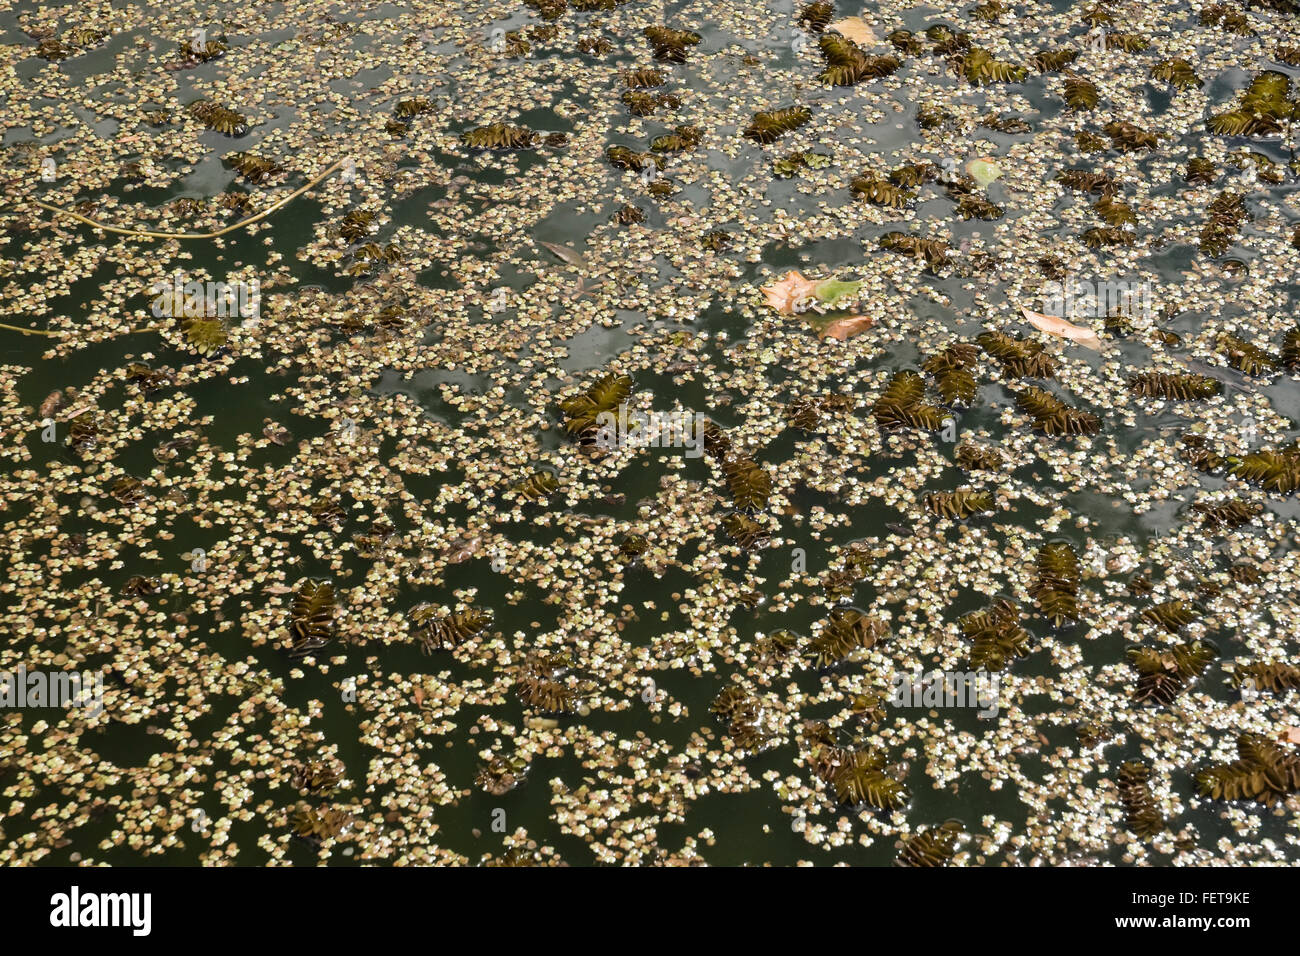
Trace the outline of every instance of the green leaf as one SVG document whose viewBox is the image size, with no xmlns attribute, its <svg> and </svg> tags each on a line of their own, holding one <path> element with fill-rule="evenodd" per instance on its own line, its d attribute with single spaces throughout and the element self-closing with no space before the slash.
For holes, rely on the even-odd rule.
<svg viewBox="0 0 1300 956">
<path fill-rule="evenodd" d="M 855 296 L 861 287 L 862 281 L 845 281 L 831 278 L 818 282 L 814 290 L 814 294 L 821 303 L 828 306 L 834 306 L 843 298 Z"/>
</svg>

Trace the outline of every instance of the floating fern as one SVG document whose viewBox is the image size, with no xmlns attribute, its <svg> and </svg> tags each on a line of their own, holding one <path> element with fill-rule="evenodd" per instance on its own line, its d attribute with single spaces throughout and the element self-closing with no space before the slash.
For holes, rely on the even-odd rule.
<svg viewBox="0 0 1300 956">
<path fill-rule="evenodd" d="M 967 614 L 960 619 L 960 625 L 964 636 L 973 642 L 970 658 L 971 666 L 978 670 L 1001 671 L 1017 658 L 1028 656 L 1030 636 L 1019 624 L 1020 613 L 1016 605 L 1005 599 L 997 599 L 985 609 Z"/>
<path fill-rule="evenodd" d="M 1077 558 L 1073 550 L 1066 542 L 1046 544 L 1040 549 L 1036 559 L 1036 580 L 1028 591 L 1038 602 L 1043 614 L 1057 627 L 1078 618 L 1077 598 L 1080 578 L 1080 571 Z"/>
<path fill-rule="evenodd" d="M 811 118 L 811 113 L 806 107 L 790 107 L 771 111 L 762 111 L 755 113 L 752 121 L 742 134 L 747 138 L 763 144 L 774 142 L 777 138 L 806 124 Z"/>
<path fill-rule="evenodd" d="M 1300 790 L 1300 757 L 1293 751 L 1285 751 L 1274 742 L 1258 734 L 1244 733 L 1237 738 L 1238 759 L 1230 763 L 1215 764 L 1197 773 L 1195 778 L 1200 796 L 1229 800 L 1252 800 L 1269 807 L 1287 795 Z"/>
<path fill-rule="evenodd" d="M 942 867 L 955 855 L 958 841 L 965 832 L 961 824 L 956 821 L 948 821 L 940 826 L 927 828 L 906 840 L 895 861 L 895 866 L 906 867 Z"/>
<path fill-rule="evenodd" d="M 289 655 L 296 657 L 304 656 L 326 645 L 333 636 L 336 605 L 334 589 L 330 582 L 307 580 L 299 588 L 293 598 L 290 614 L 290 629 L 292 640 Z"/>
</svg>

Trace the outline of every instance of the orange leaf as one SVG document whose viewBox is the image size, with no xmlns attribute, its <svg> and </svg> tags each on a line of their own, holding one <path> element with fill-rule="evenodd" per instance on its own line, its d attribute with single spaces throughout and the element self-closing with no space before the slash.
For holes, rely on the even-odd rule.
<svg viewBox="0 0 1300 956">
<path fill-rule="evenodd" d="M 874 319 L 864 315 L 835 316 L 821 321 L 813 321 L 814 328 L 818 331 L 819 339 L 832 338 L 842 342 L 846 341 L 851 337 L 874 326 Z"/>
<path fill-rule="evenodd" d="M 1022 307 L 1022 314 L 1027 321 L 1043 332 L 1072 341 L 1096 351 L 1101 351 L 1103 347 L 1102 343 L 1096 332 L 1090 328 L 1076 325 L 1060 317 L 1039 313 Z"/>
<path fill-rule="evenodd" d="M 784 315 L 791 315 L 795 313 L 795 306 L 815 296 L 815 291 L 818 281 L 808 279 L 797 270 L 793 270 L 772 284 L 761 288 L 767 305 Z"/>
</svg>

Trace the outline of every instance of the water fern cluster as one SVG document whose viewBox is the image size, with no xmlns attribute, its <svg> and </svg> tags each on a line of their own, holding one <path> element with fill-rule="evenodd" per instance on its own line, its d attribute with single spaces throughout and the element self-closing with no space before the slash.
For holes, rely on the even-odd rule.
<svg viewBox="0 0 1300 956">
<path fill-rule="evenodd" d="M 811 112 L 806 107 L 793 106 L 775 110 L 756 112 L 750 124 L 744 129 L 743 136 L 762 144 L 772 143 L 781 136 L 802 126 L 811 120 Z"/>
<path fill-rule="evenodd" d="M 407 621 L 411 633 L 419 641 L 423 653 L 430 654 L 437 650 L 453 649 L 481 634 L 492 622 L 492 614 L 488 609 L 470 608 L 460 613 L 442 614 L 434 604 L 420 603 L 407 612 Z"/>
<path fill-rule="evenodd" d="M 925 380 L 918 373 L 906 370 L 896 373 L 873 407 L 873 414 L 881 428 L 889 430 L 907 427 L 930 431 L 942 428 L 945 417 L 943 412 L 939 407 L 924 403 Z"/>
<path fill-rule="evenodd" d="M 869 56 L 853 41 L 837 33 L 825 33 L 819 38 L 818 46 L 826 65 L 819 78 L 822 82 L 837 86 L 852 86 L 866 79 L 876 79 L 891 75 L 901 67 L 901 60 L 891 55 Z"/>
<path fill-rule="evenodd" d="M 1030 595 L 1037 601 L 1042 612 L 1056 627 L 1078 619 L 1078 595 L 1080 579 L 1080 570 L 1077 557 L 1069 544 L 1064 542 L 1046 544 L 1040 549 L 1036 558 L 1036 580 L 1029 589 Z"/>
<path fill-rule="evenodd" d="M 1125 825 L 1141 839 L 1149 839 L 1164 831 L 1165 820 L 1156 803 L 1149 784 L 1150 769 L 1147 765 L 1137 761 L 1128 761 L 1119 766 L 1117 784 L 1120 800 L 1125 812 Z"/>
<path fill-rule="evenodd" d="M 964 636 L 973 643 L 970 655 L 971 666 L 977 670 L 1002 671 L 1016 659 L 1027 656 L 1029 652 L 1030 635 L 1019 623 L 1021 610 L 1006 598 L 997 598 L 985 609 L 969 613 L 960 619 L 960 627 Z"/>
<path fill-rule="evenodd" d="M 309 654 L 325 646 L 333 638 L 336 607 L 335 593 L 331 582 L 308 579 L 301 584 L 295 593 L 291 604 L 289 627 L 291 637 L 290 656 L 299 657 Z"/>
<path fill-rule="evenodd" d="M 1049 436 L 1092 435 L 1100 432 L 1101 420 L 1095 415 L 1069 406 L 1050 393 L 1032 386 L 1016 393 L 1016 405 L 1030 415 L 1035 429 Z"/>
<path fill-rule="evenodd" d="M 1243 733 L 1237 739 L 1238 759 L 1232 762 L 1215 764 L 1198 772 L 1195 778 L 1199 794 L 1213 799 L 1236 800 L 1251 800 L 1269 807 L 1300 789 L 1300 754 L 1284 750 L 1276 743 L 1256 733 Z"/>
<path fill-rule="evenodd" d="M 1218 655 L 1212 647 L 1200 641 L 1192 641 L 1164 649 L 1141 647 L 1128 649 L 1127 656 L 1130 664 L 1138 676 L 1134 697 L 1137 702 L 1149 702 L 1159 705 L 1168 705 L 1187 689 L 1209 666 Z"/>
</svg>

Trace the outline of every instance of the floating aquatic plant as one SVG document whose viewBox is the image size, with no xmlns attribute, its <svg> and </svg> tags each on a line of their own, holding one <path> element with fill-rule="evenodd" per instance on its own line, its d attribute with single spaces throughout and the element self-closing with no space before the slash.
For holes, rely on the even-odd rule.
<svg viewBox="0 0 1300 956">
<path fill-rule="evenodd" d="M 770 111 L 760 111 L 755 113 L 752 121 L 743 132 L 744 136 L 759 143 L 766 144 L 772 143 L 781 136 L 798 128 L 809 122 L 811 118 L 811 112 L 805 107 L 794 106 Z"/>
<path fill-rule="evenodd" d="M 959 57 L 953 57 L 953 68 L 973 85 L 982 85 L 994 82 L 1022 82 L 1029 75 L 1026 68 L 995 59 L 992 53 L 979 47 L 972 47 Z"/>
<path fill-rule="evenodd" d="M 1111 227 L 1136 224 L 1136 214 L 1131 206 L 1108 195 L 1104 195 L 1092 205 L 1093 210 Z"/>
<path fill-rule="evenodd" d="M 1232 499 L 1211 504 L 1202 502 L 1194 504 L 1191 509 L 1203 518 L 1205 523 L 1213 527 L 1238 528 L 1251 522 L 1263 512 L 1263 507 L 1257 503 L 1248 502 L 1238 498 Z"/>
<path fill-rule="evenodd" d="M 1055 181 L 1075 191 L 1105 195 L 1112 195 L 1119 190 L 1119 184 L 1110 178 L 1109 174 L 1082 169 L 1066 169 L 1056 174 Z"/>
<path fill-rule="evenodd" d="M 880 248 L 901 253 L 922 262 L 933 272 L 948 266 L 948 245 L 944 240 L 928 239 L 900 232 L 889 232 L 879 238 Z"/>
<path fill-rule="evenodd" d="M 1261 449 L 1232 462 L 1231 474 L 1244 480 L 1261 485 L 1265 490 L 1285 495 L 1295 494 L 1300 488 L 1300 442 L 1278 449 Z"/>
<path fill-rule="evenodd" d="M 985 331 L 978 336 L 977 341 L 986 352 L 1000 362 L 1006 375 L 1016 378 L 1032 377 L 1037 378 L 1053 378 L 1058 364 L 1045 350 L 1044 345 L 1040 342 L 995 331 Z"/>
<path fill-rule="evenodd" d="M 1253 78 L 1247 88 L 1242 94 L 1237 108 L 1212 116 L 1207 125 L 1211 132 L 1221 135 L 1244 136 L 1267 136 L 1279 134 L 1283 129 L 1283 122 L 1291 119 L 1294 114 L 1294 106 L 1289 98 L 1291 78 L 1277 71 L 1264 71 Z"/>
<path fill-rule="evenodd" d="M 1128 121 L 1112 121 L 1103 127 L 1104 132 L 1111 138 L 1113 148 L 1123 152 L 1129 152 L 1143 149 L 1155 151 L 1158 147 L 1158 139 L 1155 135 Z"/>
<path fill-rule="evenodd" d="M 1120 800 L 1125 812 L 1125 823 L 1129 830 L 1142 839 L 1149 839 L 1164 831 L 1165 822 L 1149 786 L 1150 768 L 1141 762 L 1130 761 L 1120 764 L 1117 781 Z"/>
<path fill-rule="evenodd" d="M 895 866 L 906 867 L 940 867 L 946 865 L 956 853 L 957 843 L 966 831 L 958 821 L 949 821 L 937 827 L 928 827 L 905 841 L 895 861 Z"/>
<path fill-rule="evenodd" d="M 663 160 L 650 153 L 638 153 L 626 147 L 620 146 L 610 146 L 606 151 L 606 159 L 616 168 L 632 170 L 636 172 L 641 172 L 652 167 L 661 168 Z"/>
<path fill-rule="evenodd" d="M 733 538 L 742 549 L 748 551 L 760 549 L 766 545 L 770 536 L 769 530 L 744 514 L 738 513 L 723 517 L 723 525 L 729 536 Z"/>
<path fill-rule="evenodd" d="M 1284 368 L 1293 373 L 1300 372 L 1300 327 L 1286 331 L 1284 336 L 1280 356 Z"/>
<path fill-rule="evenodd" d="M 904 807 L 911 796 L 903 783 L 885 772 L 885 757 L 874 751 L 849 751 L 831 779 L 838 800 L 841 804 L 854 805 L 865 803 L 877 809 L 894 810 Z"/>
<path fill-rule="evenodd" d="M 596 37 L 589 36 L 578 39 L 577 48 L 583 54 L 595 57 L 603 57 L 613 50 L 613 43 L 604 37 Z"/>
<path fill-rule="evenodd" d="M 970 442 L 964 442 L 955 449 L 955 460 L 959 467 L 968 472 L 977 471 L 997 472 L 1001 470 L 1006 463 L 1002 454 L 995 448 Z"/>
<path fill-rule="evenodd" d="M 1016 405 L 1031 416 L 1035 429 L 1049 436 L 1082 435 L 1091 435 L 1100 432 L 1101 421 L 1096 415 L 1068 406 L 1050 393 L 1032 386 L 1016 393 Z"/>
<path fill-rule="evenodd" d="M 516 682 L 516 693 L 524 706 L 546 713 L 571 713 L 578 709 L 581 699 L 580 690 L 565 679 L 569 666 L 568 659 L 558 655 L 540 653 L 530 656 L 522 668 Z"/>
<path fill-rule="evenodd" d="M 1045 50 L 1037 52 L 1032 59 L 1035 67 L 1040 73 L 1058 72 L 1073 62 L 1079 56 L 1079 51 L 1071 47 L 1065 47 L 1054 50 Z"/>
<path fill-rule="evenodd" d="M 702 140 L 703 132 L 699 127 L 684 125 L 676 128 L 674 132 L 656 137 L 651 141 L 650 146 L 651 151 L 656 153 L 671 152 L 689 152 L 694 150 Z"/>
<path fill-rule="evenodd" d="M 888 181 L 872 175 L 855 177 L 850 184 L 850 191 L 858 198 L 882 206 L 895 209 L 903 208 L 915 198 L 915 194 L 898 187 Z"/>
<path fill-rule="evenodd" d="M 621 75 L 626 87 L 634 89 L 639 88 L 652 88 L 662 85 L 665 81 L 665 76 L 661 71 L 652 67 L 643 67 L 638 69 L 626 71 Z"/>
<path fill-rule="evenodd" d="M 1019 623 L 1020 612 L 1018 607 L 1003 597 L 993 601 L 987 608 L 967 614 L 960 619 L 960 625 L 963 635 L 973 643 L 970 655 L 971 666 L 978 670 L 999 671 L 1004 669 L 1016 659 L 1028 655 L 1030 635 Z"/>
<path fill-rule="evenodd" d="M 242 136 L 248 132 L 246 117 L 237 112 L 210 100 L 199 100 L 189 105 L 188 112 L 208 128 L 224 135 L 235 137 Z"/>
<path fill-rule="evenodd" d="M 779 178 L 787 178 L 795 175 L 803 169 L 816 169 L 823 168 L 829 165 L 832 158 L 826 154 L 795 151 L 773 162 L 773 171 Z"/>
<path fill-rule="evenodd" d="M 895 49 L 912 56 L 922 56 L 925 51 L 924 43 L 910 31 L 905 29 L 896 29 L 887 35 L 886 39 Z"/>
<path fill-rule="evenodd" d="M 937 179 L 941 170 L 932 163 L 925 162 L 906 164 L 890 172 L 888 177 L 890 182 L 901 188 L 914 189 Z"/>
<path fill-rule="evenodd" d="M 797 22 L 811 33 L 821 33 L 831 21 L 834 15 L 834 5 L 828 0 L 815 0 L 801 8 Z"/>
<path fill-rule="evenodd" d="M 993 510 L 992 495 L 988 492 L 978 492 L 967 489 L 953 491 L 940 491 L 927 493 L 924 498 L 924 507 L 927 512 L 945 518 L 956 520 L 962 520 L 968 517 Z"/>
<path fill-rule="evenodd" d="M 336 789 L 341 779 L 341 774 L 331 764 L 317 760 L 309 760 L 300 764 L 294 769 L 290 779 L 291 785 L 298 790 L 314 796 L 323 796 Z"/>
<path fill-rule="evenodd" d="M 229 334 L 224 322 L 219 318 L 187 317 L 182 320 L 182 330 L 186 343 L 199 354 L 206 358 L 214 355 L 227 345 Z"/>
<path fill-rule="evenodd" d="M 888 430 L 906 427 L 932 431 L 942 428 L 945 415 L 939 408 L 923 403 L 925 381 L 919 374 L 909 371 L 901 371 L 894 376 L 873 407 L 873 414 L 881 427 Z"/>
<path fill-rule="evenodd" d="M 1193 67 L 1187 60 L 1180 58 L 1170 58 L 1162 61 L 1153 66 L 1150 71 L 1152 78 L 1169 83 L 1178 89 L 1200 88 L 1204 82 L 1196 73 Z"/>
<path fill-rule="evenodd" d="M 290 611 L 290 627 L 291 638 L 290 657 L 300 657 L 311 653 L 326 645 L 333 638 L 336 601 L 333 586 L 330 582 L 307 579 L 295 592 Z"/>
<path fill-rule="evenodd" d="M 977 347 L 969 343 L 959 343 L 946 348 L 941 352 L 926 358 L 922 365 L 923 370 L 935 379 L 935 384 L 945 404 L 950 406 L 961 405 L 970 406 L 975 400 L 978 385 L 971 370 L 976 362 L 978 352 Z"/>
<path fill-rule="evenodd" d="M 464 143 L 472 148 L 494 150 L 509 150 L 534 148 L 540 140 L 538 134 L 528 129 L 501 123 L 495 123 L 469 130 L 460 137 Z"/>
<path fill-rule="evenodd" d="M 1281 694 L 1291 690 L 1300 689 L 1300 667 L 1279 661 L 1269 662 L 1261 662 L 1246 664 L 1239 664 L 1234 670 L 1234 686 L 1241 688 L 1249 685 L 1254 691 Z"/>
<path fill-rule="evenodd" d="M 1161 626 L 1171 634 L 1176 634 L 1198 617 L 1197 609 L 1183 600 L 1170 600 L 1154 606 L 1143 611 L 1141 616 L 1144 621 Z"/>
<path fill-rule="evenodd" d="M 837 607 L 832 609 L 818 636 L 810 642 L 809 653 L 817 667 L 829 667 L 838 664 L 857 652 L 868 650 L 888 634 L 888 627 L 883 621 L 868 617 L 856 609 L 844 607 Z"/>
<path fill-rule="evenodd" d="M 611 221 L 619 225 L 625 225 L 640 224 L 646 222 L 646 214 L 641 208 L 630 204 L 623 204 L 611 217 Z"/>
<path fill-rule="evenodd" d="M 726 459 L 722 466 L 728 489 L 738 508 L 755 511 L 765 508 L 771 493 L 771 479 L 766 469 L 749 457 L 737 455 Z"/>
<path fill-rule="evenodd" d="M 1005 212 L 1004 208 L 980 196 L 966 194 L 960 196 L 957 201 L 956 211 L 962 220 L 976 219 L 990 221 L 1002 218 Z"/>
<path fill-rule="evenodd" d="M 1216 764 L 1198 772 L 1195 777 L 1199 795 L 1213 799 L 1236 800 L 1252 800 L 1270 807 L 1286 796 L 1300 790 L 1300 756 L 1294 750 L 1285 750 L 1273 741 L 1254 733 L 1243 733 L 1237 737 L 1238 760 L 1232 762 Z"/>
<path fill-rule="evenodd" d="M 1078 619 L 1078 593 L 1080 578 L 1080 570 L 1077 557 L 1068 543 L 1059 542 L 1045 545 L 1039 550 L 1035 564 L 1036 580 L 1029 589 L 1030 595 L 1037 601 L 1042 612 L 1056 628 Z"/>
<path fill-rule="evenodd" d="M 899 69 L 901 61 L 890 55 L 869 56 L 853 41 L 838 33 L 824 33 L 819 39 L 818 45 L 827 66 L 818 77 L 822 82 L 837 86 L 852 86 L 866 79 L 877 79 L 891 75 Z"/>
<path fill-rule="evenodd" d="M 1217 655 L 1213 648 L 1199 641 L 1176 645 L 1166 650 L 1147 648 L 1132 648 L 1127 653 L 1128 660 L 1138 675 L 1134 699 L 1139 702 L 1150 702 L 1163 706 L 1168 705 L 1187 689 L 1194 680 L 1203 674 Z"/>
<path fill-rule="evenodd" d="M 1201 250 L 1211 256 L 1222 256 L 1235 240 L 1242 224 L 1250 218 L 1241 194 L 1224 190 L 1207 205 L 1208 218 L 1200 233 L 1198 242 Z"/>
<path fill-rule="evenodd" d="M 242 176 L 250 182 L 259 184 L 284 171 L 286 167 L 282 164 L 247 152 L 237 152 L 226 156 L 225 160 Z"/>
<path fill-rule="evenodd" d="M 1222 383 L 1211 377 L 1190 373 L 1177 374 L 1154 371 L 1146 371 L 1130 377 L 1128 381 L 1128 388 L 1136 394 L 1147 397 L 1185 401 L 1206 399 L 1222 393 Z"/>
<path fill-rule="evenodd" d="M 1277 371 L 1281 364 L 1278 357 L 1261 348 L 1230 333 L 1224 332 L 1216 338 L 1216 349 L 1228 362 L 1232 367 L 1249 375 L 1261 376 Z"/>
<path fill-rule="evenodd" d="M 528 501 L 538 501 L 547 497 L 558 489 L 559 485 L 558 480 L 552 471 L 540 470 L 529 475 L 517 483 L 511 486 L 511 491 L 516 495 Z"/>
<path fill-rule="evenodd" d="M 290 816 L 290 825 L 295 836 L 313 843 L 318 843 L 338 837 L 352 822 L 351 816 L 344 811 L 327 807 L 316 808 L 304 805 L 296 809 Z"/>
<path fill-rule="evenodd" d="M 650 42 L 655 59 L 669 62 L 686 63 L 688 47 L 697 45 L 703 40 L 699 34 L 691 31 L 674 29 L 661 25 L 645 27 L 643 34 Z"/>
<path fill-rule="evenodd" d="M 1099 91 L 1093 83 L 1082 77 L 1071 75 L 1064 80 L 1064 98 L 1069 110 L 1077 112 L 1091 110 L 1097 106 L 1099 99 Z"/>
<path fill-rule="evenodd" d="M 408 625 L 412 634 L 420 643 L 423 654 L 430 654 L 436 650 L 453 649 L 482 633 L 492 622 L 491 612 L 484 609 L 471 608 L 459 613 L 443 615 L 436 606 L 428 603 L 421 603 L 412 608 L 407 615 Z"/>
<path fill-rule="evenodd" d="M 589 443 L 595 441 L 598 417 L 604 412 L 612 412 L 631 395 L 633 384 L 630 376 L 609 372 L 582 393 L 559 404 L 566 419 L 564 426 L 565 433 L 571 438 Z"/>
</svg>

